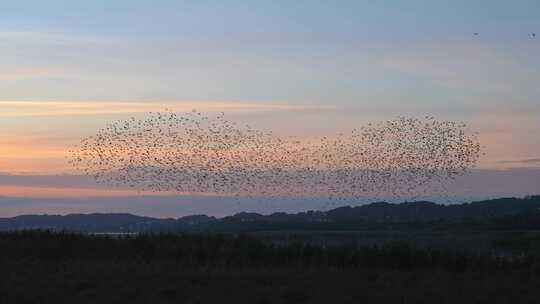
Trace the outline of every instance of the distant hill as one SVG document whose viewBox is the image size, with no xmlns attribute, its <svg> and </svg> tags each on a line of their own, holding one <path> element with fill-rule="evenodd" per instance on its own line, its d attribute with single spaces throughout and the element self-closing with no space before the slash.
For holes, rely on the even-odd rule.
<svg viewBox="0 0 540 304">
<path fill-rule="evenodd" d="M 245 232 L 267 230 L 296 230 L 311 229 L 333 230 L 385 228 L 389 225 L 402 225 L 402 227 L 424 227 L 436 224 L 475 225 L 485 227 L 510 229 L 515 226 L 530 229 L 540 229 L 540 195 L 521 198 L 504 198 L 453 205 L 444 205 L 423 201 L 395 204 L 380 202 L 354 207 L 341 207 L 327 211 L 310 211 L 293 214 L 275 213 L 268 215 L 244 212 L 222 218 L 217 218 L 204 215 L 195 215 L 174 219 L 162 219 L 118 213 L 72 214 L 63 216 L 59 215 L 25 215 L 8 218 L 0 218 L 0 231 L 31 229 L 69 230 L 85 232 L 119 232 L 200 231 Z"/>
<path fill-rule="evenodd" d="M 169 220 L 157 219 L 149 217 L 137 216 L 129 214 L 116 213 L 106 214 L 96 213 L 94 214 L 71 214 L 63 216 L 59 215 L 24 215 L 11 218 L 4 218 L 0 219 L 0 230 L 27 229 L 41 229 L 89 231 L 99 232 L 110 231 L 136 231 L 143 227 L 147 227 L 155 225 L 163 225 L 175 220 Z"/>
</svg>

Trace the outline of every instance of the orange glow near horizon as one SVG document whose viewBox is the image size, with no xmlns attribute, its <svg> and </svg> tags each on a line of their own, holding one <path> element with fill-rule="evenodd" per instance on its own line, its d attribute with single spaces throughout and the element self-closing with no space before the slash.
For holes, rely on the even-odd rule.
<svg viewBox="0 0 540 304">
<path fill-rule="evenodd" d="M 23 186 L 4 186 L 0 185 L 0 196 L 16 197 L 53 198 L 73 198 L 71 197 L 84 198 L 113 197 L 155 196 L 157 197 L 178 196 L 202 196 L 206 197 L 225 196 L 211 193 L 197 193 L 155 192 L 124 189 L 91 188 L 71 187 L 45 187 Z"/>
<path fill-rule="evenodd" d="M 273 105 L 269 104 L 212 102 L 202 103 L 191 102 L 171 103 L 129 102 L 102 102 L 0 101 L 0 172 L 15 174 L 71 174 L 76 173 L 67 161 L 68 151 L 78 144 L 80 140 L 102 128 L 107 121 L 129 117 L 134 113 L 141 113 L 151 111 L 161 111 L 167 108 L 176 111 L 190 111 L 194 108 L 208 112 L 217 112 L 224 111 L 228 113 L 263 112 L 265 116 L 304 109 L 313 109 L 322 110 L 323 117 L 337 114 L 332 111 L 324 111 L 333 108 L 292 106 L 281 104 Z M 479 162 L 479 168 L 491 168 L 500 169 L 523 166 L 538 167 L 540 164 L 526 163 L 519 163 L 519 159 L 533 159 L 538 158 L 534 151 L 540 150 L 540 140 L 537 135 L 539 130 L 535 118 L 525 113 L 494 113 L 479 116 L 469 124 L 479 131 L 479 136 L 485 155 Z M 301 123 L 295 116 L 277 116 L 281 126 L 292 126 Z M 317 135 L 311 133 L 311 138 Z"/>
<path fill-rule="evenodd" d="M 19 186 L 0 186 L 0 193 L 5 196 L 14 197 L 59 198 L 68 197 L 113 197 L 134 196 L 138 195 L 138 191 L 111 189 L 85 188 L 43 187 Z"/>
<path fill-rule="evenodd" d="M 129 113 L 143 113 L 155 111 L 162 111 L 166 109 L 174 111 L 190 111 L 194 109 L 211 112 L 215 111 L 240 112 L 267 111 L 297 110 L 308 109 L 331 109 L 334 107 L 312 106 L 296 106 L 284 104 L 267 104 L 228 102 L 164 102 L 160 103 L 150 102 L 122 102 L 100 101 L 4 101 L 0 101 L 0 107 L 2 107 L 2 111 L 0 111 L 0 117 L 64 116 L 83 115 L 124 114 Z"/>
<path fill-rule="evenodd" d="M 11 138 L 6 141 L 0 136 L 0 172 L 4 173 L 19 174 L 73 174 L 77 173 L 73 167 L 69 164 L 67 159 L 69 150 L 79 142 L 75 139 L 59 141 L 51 143 L 47 143 L 41 139 L 35 139 L 31 137 L 21 136 L 17 138 Z M 486 168 L 501 169 L 519 166 L 519 162 L 506 162 L 520 159 L 535 158 L 535 155 L 519 155 L 514 158 L 507 157 L 516 152 L 514 148 L 507 143 L 519 140 L 511 134 L 504 134 L 490 133 L 479 136 L 481 141 L 485 155 L 480 161 L 478 165 L 479 168 Z M 277 160 L 280 156 L 275 156 Z"/>
<path fill-rule="evenodd" d="M 115 119 L 123 119 L 148 112 L 169 110 L 177 112 L 190 112 L 194 109 L 206 112 L 248 113 L 259 112 L 273 112 L 310 109 L 329 109 L 333 107 L 311 106 L 296 106 L 284 104 L 267 104 L 232 102 L 164 102 L 160 103 L 146 102 L 73 101 L 0 101 L 0 172 L 23 174 L 52 174 L 75 173 L 72 168 L 67 162 L 68 151 L 78 144 L 81 139 L 93 133 L 103 127 L 106 122 Z"/>
</svg>

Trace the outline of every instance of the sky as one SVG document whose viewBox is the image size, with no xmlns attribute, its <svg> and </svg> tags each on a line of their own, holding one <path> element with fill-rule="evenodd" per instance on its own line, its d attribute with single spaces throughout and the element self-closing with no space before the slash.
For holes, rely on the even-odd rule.
<svg viewBox="0 0 540 304">
<path fill-rule="evenodd" d="M 66 161 L 67 150 L 111 121 L 161 110 L 223 112 L 235 120 L 286 135 L 309 136 L 347 131 L 368 122 L 394 118 L 401 115 L 463 121 L 479 136 L 484 152 L 477 171 L 453 188 L 455 197 L 464 198 L 533 194 L 540 186 L 540 38 L 531 38 L 530 33 L 540 33 L 540 1 L 430 1 L 410 0 L 404 1 L 155 1 L 119 0 L 73 1 L 30 1 L 1 1 L 0 6 L 0 216 L 33 213 L 101 212 L 115 210 L 161 216 L 177 216 L 192 212 L 226 214 L 237 210 L 226 199 L 159 196 L 146 197 L 125 190 L 98 186 L 69 167 Z M 278 206 L 248 205 L 242 208 L 263 212 L 320 208 L 320 203 L 283 203 Z"/>
</svg>

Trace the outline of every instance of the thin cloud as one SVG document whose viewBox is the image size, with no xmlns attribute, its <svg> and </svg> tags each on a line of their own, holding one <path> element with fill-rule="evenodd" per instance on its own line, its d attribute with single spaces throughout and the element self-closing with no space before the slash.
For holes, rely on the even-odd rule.
<svg viewBox="0 0 540 304">
<path fill-rule="evenodd" d="M 58 197 L 77 198 L 84 197 L 88 198 L 103 197 L 128 197 L 147 196 L 152 197 L 175 196 L 184 196 L 188 195 L 195 196 L 217 196 L 212 193 L 199 193 L 185 192 L 181 193 L 169 191 L 158 192 L 142 191 L 134 190 L 127 187 L 116 187 L 112 188 L 97 184 L 92 177 L 81 175 L 24 175 L 0 173 L 0 192 L 2 196 L 34 198 L 51 198 Z"/>
<path fill-rule="evenodd" d="M 124 196 L 184 196 L 188 195 L 203 196 L 216 196 L 211 193 L 191 193 L 161 192 L 157 193 L 141 191 L 118 187 L 110 188 L 106 186 L 96 184 L 92 177 L 80 175 L 22 175 L 6 173 L 0 173 L 0 193 L 5 196 L 30 197 L 71 197 L 75 198 L 81 195 L 89 197 Z M 531 193 L 537 193 L 537 181 L 540 174 L 540 168 L 511 168 L 507 169 L 473 169 L 470 174 L 460 178 L 447 189 L 451 192 L 461 195 L 464 190 L 468 194 L 477 196 L 488 195 L 503 196 L 508 194 Z"/>
<path fill-rule="evenodd" d="M 540 164 L 540 158 L 527 158 L 529 159 L 512 160 L 500 161 L 500 163 L 507 164 Z"/>
<path fill-rule="evenodd" d="M 0 37 L 3 42 L 16 42 L 20 43 L 21 42 L 29 44 L 36 43 L 42 44 L 45 43 L 51 45 L 76 46 L 98 44 L 96 43 L 108 42 L 105 39 L 82 35 L 77 35 L 66 32 L 56 32 L 34 31 L 0 31 Z"/>
<path fill-rule="evenodd" d="M 17 68 L 9 69 L 4 69 L 0 74 L 0 80 L 22 80 L 26 79 L 47 78 L 54 78 L 65 77 L 66 73 L 62 71 L 49 68 L 28 68 L 21 67 Z"/>
<path fill-rule="evenodd" d="M 238 103 L 236 102 L 165 102 L 161 103 L 155 102 L 135 102 L 81 101 L 0 101 L 0 117 L 50 116 L 83 115 L 114 114 L 119 114 L 142 113 L 156 111 L 162 111 L 166 109 L 174 111 L 190 111 L 194 109 L 201 111 L 216 112 L 220 111 L 235 112 L 255 112 L 278 111 L 317 110 L 330 110 L 335 108 L 330 106 L 304 106 L 281 104 Z"/>
</svg>

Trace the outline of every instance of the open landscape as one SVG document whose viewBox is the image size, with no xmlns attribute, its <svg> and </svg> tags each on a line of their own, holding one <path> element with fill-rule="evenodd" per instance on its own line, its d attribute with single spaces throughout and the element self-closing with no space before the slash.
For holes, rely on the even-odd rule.
<svg viewBox="0 0 540 304">
<path fill-rule="evenodd" d="M 540 303 L 540 55 L 540 0 L 394 0 L 390 1 L 246 0 L 29 0 L 0 2 L 0 304 L 66 303 L 260 303 L 352 303 L 487 303 Z"/>
<path fill-rule="evenodd" d="M 128 298 L 134 303 L 208 303 L 218 301 L 242 303 L 312 303 L 374 301 L 378 303 L 431 303 L 436 300 L 445 303 L 507 303 L 511 301 L 535 304 L 540 292 L 537 287 L 540 281 L 540 196 L 521 199 L 501 199 L 454 206 L 443 206 L 427 203 L 387 204 L 380 203 L 353 208 L 340 208 L 324 212 L 309 212 L 291 215 L 284 214 L 262 215 L 245 213 L 219 219 L 200 215 L 174 219 L 156 219 L 125 214 L 99 214 L 56 216 L 24 216 L 0 220 L 0 265 L 3 275 L 0 280 L 1 298 L 4 303 L 34 303 L 43 302 L 68 303 L 119 303 Z"/>
<path fill-rule="evenodd" d="M 0 262 L 3 275 L 0 280 L 1 298 L 4 303 L 34 303 L 47 302 L 64 303 L 120 303 L 129 298 L 133 303 L 174 303 L 208 303 L 216 301 L 233 301 L 239 303 L 310 303 L 374 301 L 381 303 L 430 303 L 437 300 L 446 303 L 507 303 L 511 301 L 522 303 L 535 303 L 539 293 L 537 286 L 540 282 L 540 236 L 523 234 L 507 236 L 496 244 L 515 254 L 497 255 L 486 253 L 465 253 L 459 250 L 419 248 L 405 241 L 388 242 L 383 245 L 355 246 L 345 245 L 326 247 L 309 243 L 299 239 L 282 244 L 269 243 L 255 236 L 233 235 L 179 234 L 141 235 L 130 237 L 108 237 L 56 232 L 25 232 L 0 233 L 0 241 L 3 250 Z"/>
</svg>

